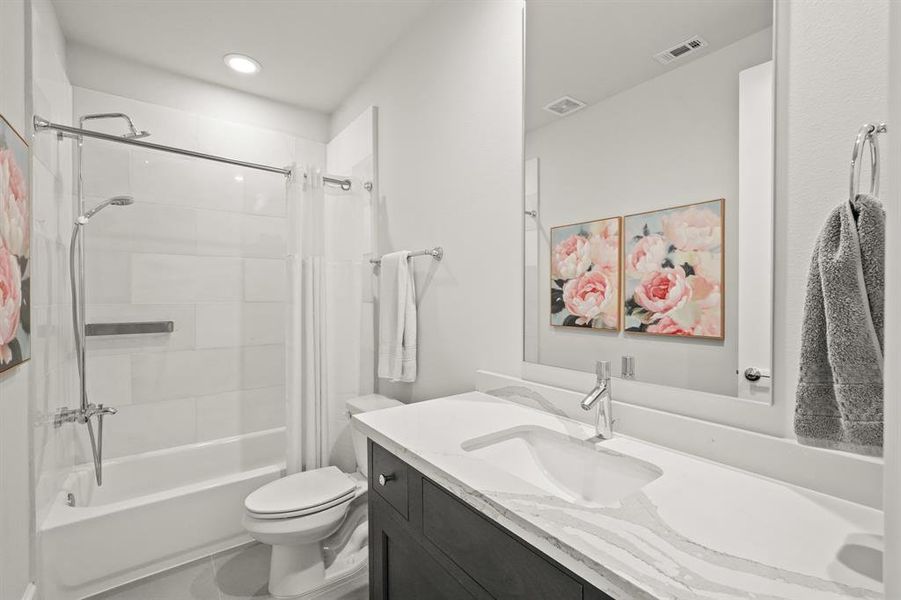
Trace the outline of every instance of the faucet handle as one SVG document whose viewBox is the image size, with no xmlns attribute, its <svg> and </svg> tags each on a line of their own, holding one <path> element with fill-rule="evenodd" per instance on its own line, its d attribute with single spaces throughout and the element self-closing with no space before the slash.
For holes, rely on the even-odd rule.
<svg viewBox="0 0 901 600">
<path fill-rule="evenodd" d="M 598 381 L 607 380 L 611 378 L 611 365 L 610 361 L 596 361 L 596 373 Z"/>
</svg>

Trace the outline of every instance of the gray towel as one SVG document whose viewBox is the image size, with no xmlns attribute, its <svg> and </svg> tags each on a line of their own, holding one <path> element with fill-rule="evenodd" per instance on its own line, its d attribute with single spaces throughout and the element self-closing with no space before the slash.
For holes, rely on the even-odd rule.
<svg viewBox="0 0 901 600">
<path fill-rule="evenodd" d="M 800 443 L 881 456 L 883 439 L 883 383 L 884 255 L 885 215 L 880 202 L 871 196 L 861 195 L 852 202 L 843 203 L 830 214 L 817 240 L 810 267 L 803 321 L 799 384 L 797 389 L 794 429 Z"/>
</svg>

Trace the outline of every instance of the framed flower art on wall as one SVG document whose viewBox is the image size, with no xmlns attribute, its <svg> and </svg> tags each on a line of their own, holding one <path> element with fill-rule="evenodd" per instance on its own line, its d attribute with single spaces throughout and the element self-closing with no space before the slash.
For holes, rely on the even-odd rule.
<svg viewBox="0 0 901 600">
<path fill-rule="evenodd" d="M 558 326 L 591 328 L 597 330 L 619 331 L 621 322 L 621 304 L 619 292 L 621 249 L 621 219 L 617 217 L 556 227 L 551 228 L 551 256 L 550 260 L 551 286 L 551 325 Z"/>
<path fill-rule="evenodd" d="M 624 217 L 624 296 L 625 332 L 715 339 L 724 339 L 724 295 L 723 291 L 724 201 L 720 199 L 632 215 Z"/>
<path fill-rule="evenodd" d="M 30 255 L 31 215 L 28 146 L 4 118 L 0 115 L 0 373 L 29 359 L 31 354 L 30 339 Z"/>
</svg>

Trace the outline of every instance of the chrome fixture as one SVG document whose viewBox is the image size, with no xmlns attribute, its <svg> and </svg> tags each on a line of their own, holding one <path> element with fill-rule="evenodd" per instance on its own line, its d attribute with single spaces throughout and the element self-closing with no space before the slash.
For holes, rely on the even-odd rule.
<svg viewBox="0 0 901 600">
<path fill-rule="evenodd" d="M 525 215 L 533 218 L 537 218 L 538 214 L 537 210 L 532 209 L 534 210 L 525 210 L 524 213 Z"/>
<path fill-rule="evenodd" d="M 595 428 L 597 436 L 601 439 L 606 440 L 611 438 L 613 433 L 612 403 L 611 394 L 611 366 L 609 361 L 596 361 L 596 385 L 583 399 L 580 404 L 583 410 L 590 410 L 597 404 Z"/>
<path fill-rule="evenodd" d="M 145 130 L 137 130 L 131 118 L 126 113 L 98 113 L 80 116 L 79 125 L 82 129 L 85 121 L 99 119 L 110 119 L 115 118 L 125 120 L 129 128 L 129 132 L 120 136 L 127 139 L 138 139 L 148 137 L 152 134 Z"/>
<path fill-rule="evenodd" d="M 756 382 L 763 378 L 770 378 L 771 376 L 768 370 L 762 369 L 755 367 L 749 367 L 744 370 L 743 375 L 745 379 L 751 382 Z"/>
<path fill-rule="evenodd" d="M 85 314 L 84 273 L 84 246 L 82 242 L 82 231 L 91 219 L 101 211 L 109 206 L 129 206 L 135 201 L 129 196 L 115 196 L 97 205 L 79 216 L 74 220 L 69 252 L 69 266 L 73 330 L 75 341 L 76 360 L 80 383 L 79 389 L 80 403 L 78 410 L 65 408 L 57 412 L 54 418 L 54 425 L 58 427 L 67 422 L 83 423 L 87 426 L 92 450 L 97 484 L 102 486 L 102 459 L 103 421 L 105 416 L 116 414 L 115 408 L 89 402 L 86 385 Z M 93 417 L 97 417 L 97 431 L 95 436 Z"/>
<path fill-rule="evenodd" d="M 119 143 L 146 149 L 228 164 L 244 168 L 264 171 L 279 174 L 290 178 L 292 172 L 290 168 L 274 166 L 238 160 L 191 150 L 143 141 L 140 138 L 150 135 L 148 131 L 138 130 L 131 124 L 129 133 L 121 136 L 95 131 L 78 127 L 73 127 L 52 122 L 36 115 L 33 119 L 34 130 L 38 132 L 54 130 L 59 134 L 74 138 L 80 141 L 84 138 L 90 138 Z M 327 183 L 337 185 L 346 191 L 351 189 L 352 183 L 349 178 L 324 176 L 322 180 Z M 81 118 L 122 118 L 131 123 L 130 118 L 121 113 L 107 113 L 103 115 L 88 115 Z"/>
<path fill-rule="evenodd" d="M 858 160 L 865 144 L 869 141 L 870 155 L 871 177 L 869 195 L 878 196 L 880 184 L 880 167 L 878 135 L 887 132 L 887 127 L 885 123 L 868 123 L 860 126 L 852 151 L 852 156 L 850 164 L 850 195 L 849 200 L 853 201 L 858 194 L 860 173 L 862 166 Z"/>
<path fill-rule="evenodd" d="M 408 257 L 427 256 L 432 256 L 437 261 L 441 261 L 444 255 L 444 251 L 442 247 L 435 247 L 430 249 L 425 249 L 411 252 Z M 370 263 L 377 265 L 381 264 L 381 258 L 376 259 L 370 259 Z"/>
<path fill-rule="evenodd" d="M 635 378 L 635 357 L 626 355 L 621 357 L 621 378 L 630 380 Z"/>
</svg>

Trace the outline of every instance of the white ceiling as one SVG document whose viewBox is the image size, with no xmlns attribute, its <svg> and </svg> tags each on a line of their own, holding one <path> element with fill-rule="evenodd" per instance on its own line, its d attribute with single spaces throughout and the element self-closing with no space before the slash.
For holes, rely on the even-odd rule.
<svg viewBox="0 0 901 600">
<path fill-rule="evenodd" d="M 288 103 L 329 113 L 366 77 L 369 70 L 398 38 L 424 13 L 433 0 L 53 0 L 67 40 L 169 71 Z M 221 58 L 231 51 L 250 55 L 262 64 L 263 70 L 254 76 L 238 75 L 225 66 Z"/>
<path fill-rule="evenodd" d="M 773 10 L 772 0 L 527 0 L 526 64 L 526 128 L 533 129 L 560 118 L 541 109 L 544 105 L 564 95 L 570 95 L 590 105 L 725 46 L 771 25 Z M 666 66 L 657 62 L 652 56 L 694 35 L 699 35 L 709 42 L 709 47 Z"/>
</svg>

